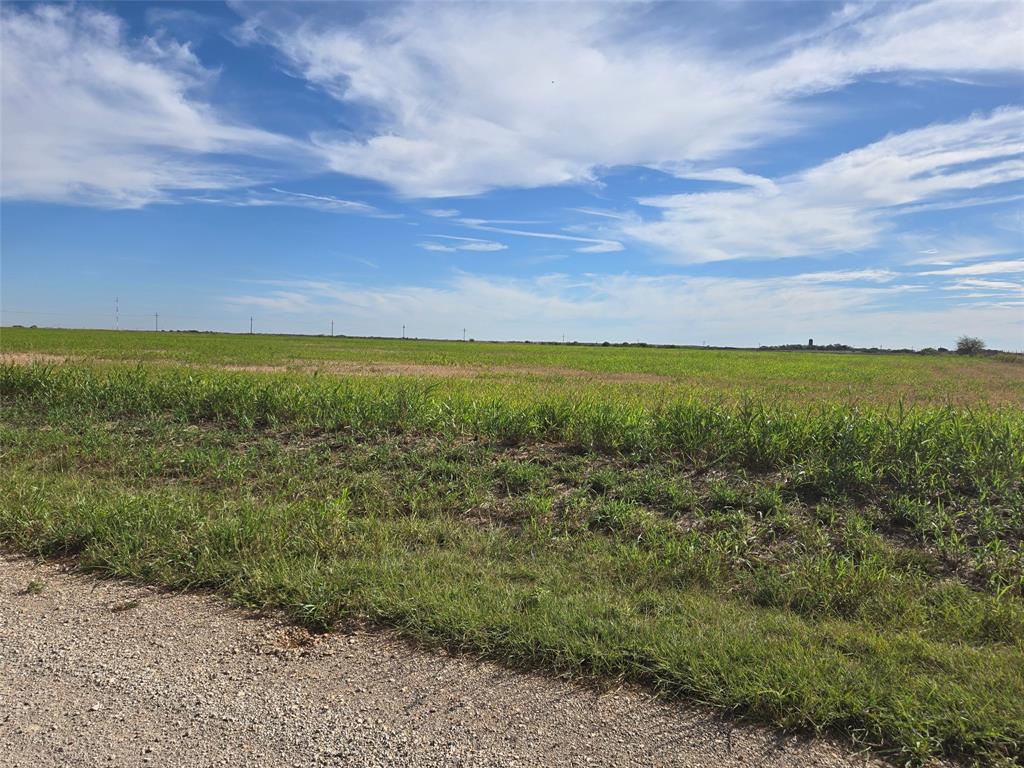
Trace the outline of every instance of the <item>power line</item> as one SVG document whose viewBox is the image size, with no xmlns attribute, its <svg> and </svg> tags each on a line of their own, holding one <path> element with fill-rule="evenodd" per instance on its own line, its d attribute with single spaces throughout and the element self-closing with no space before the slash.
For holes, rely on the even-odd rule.
<svg viewBox="0 0 1024 768">
<path fill-rule="evenodd" d="M 58 316 L 76 316 L 99 317 L 105 317 L 109 318 L 109 314 L 96 312 L 97 313 L 63 312 L 29 311 L 23 310 L 12 310 L 4 308 L 0 312 L 12 314 L 35 315 Z M 149 317 L 149 314 L 140 314 L 130 315 L 126 314 L 125 317 Z"/>
<path fill-rule="evenodd" d="M 120 312 L 119 296 L 115 298 L 114 319 L 115 327 L 119 328 L 122 320 L 127 321 L 125 330 L 159 330 L 159 320 L 164 319 L 164 329 L 170 323 L 181 325 L 192 323 L 202 327 L 209 323 L 209 318 L 192 315 L 165 314 L 154 312 Z M 101 322 L 88 327 L 107 327 L 112 318 L 110 310 L 104 311 L 53 311 L 0 307 L 0 312 L 4 317 L 17 318 L 72 318 L 85 321 L 96 320 Z M 323 329 L 322 322 L 296 321 L 289 315 L 289 324 L 311 329 Z M 254 333 L 254 315 L 250 320 L 250 331 Z M 275 318 L 279 313 L 268 313 L 265 317 Z"/>
</svg>

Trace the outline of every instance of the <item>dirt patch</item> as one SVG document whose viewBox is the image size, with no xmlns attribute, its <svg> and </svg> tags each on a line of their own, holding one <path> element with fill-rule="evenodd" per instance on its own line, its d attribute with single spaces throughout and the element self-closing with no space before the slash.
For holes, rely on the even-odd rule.
<svg viewBox="0 0 1024 768">
<path fill-rule="evenodd" d="M 93 358 L 80 355 L 60 355 L 44 353 L 0 353 L 0 362 L 19 365 L 82 363 L 147 365 L 165 367 L 207 368 L 227 371 L 273 373 L 295 372 L 329 374 L 344 376 L 391 376 L 441 378 L 480 378 L 501 377 L 509 375 L 528 376 L 550 379 L 584 379 L 592 381 L 631 383 L 672 383 L 673 377 L 658 374 L 627 372 L 596 372 L 566 367 L 463 365 L 450 365 L 415 363 L 344 361 L 297 359 L 281 364 L 190 363 L 171 360 Z"/>
<path fill-rule="evenodd" d="M 0 363 L 20 365 L 73 363 L 82 362 L 85 358 L 73 355 L 60 355 L 41 353 L 0 353 Z"/>
<path fill-rule="evenodd" d="M 510 375 L 521 376 L 530 376 L 548 379 L 583 379 L 607 382 L 660 383 L 673 382 L 672 377 L 658 374 L 617 372 L 600 372 L 564 367 L 478 365 L 450 365 L 415 363 L 326 361 L 297 360 L 288 366 L 288 370 L 329 373 L 351 376 L 391 376 L 457 378 L 480 378 L 503 377 Z"/>
</svg>

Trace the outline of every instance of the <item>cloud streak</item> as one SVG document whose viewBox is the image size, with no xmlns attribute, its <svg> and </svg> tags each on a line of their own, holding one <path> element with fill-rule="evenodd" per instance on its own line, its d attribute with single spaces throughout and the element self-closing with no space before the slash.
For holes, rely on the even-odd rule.
<svg viewBox="0 0 1024 768">
<path fill-rule="evenodd" d="M 491 232 L 522 237 L 581 243 L 589 244 L 573 249 L 581 253 L 601 253 L 622 251 L 624 247 L 620 241 L 586 237 L 561 233 L 544 232 L 499 226 L 495 226 L 495 222 L 482 219 L 460 218 L 456 222 L 471 228 Z"/>
<path fill-rule="evenodd" d="M 958 267 L 952 267 L 945 269 L 920 272 L 921 275 L 947 275 L 951 276 L 974 275 L 991 275 L 1024 273 L 1024 259 L 1019 260 L 1011 260 L 984 262 Z"/>
<path fill-rule="evenodd" d="M 471 251 L 480 252 L 493 252 L 507 249 L 507 245 L 495 241 L 489 240 L 448 235 L 435 235 L 429 237 L 455 242 L 448 244 L 429 242 L 420 243 L 420 247 L 428 251 L 443 252 Z"/>
</svg>

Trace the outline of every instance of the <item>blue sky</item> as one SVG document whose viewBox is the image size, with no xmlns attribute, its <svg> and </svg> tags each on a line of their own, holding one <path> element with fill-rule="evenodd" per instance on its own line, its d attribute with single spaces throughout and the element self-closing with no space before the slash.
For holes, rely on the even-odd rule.
<svg viewBox="0 0 1024 768">
<path fill-rule="evenodd" d="M 52 5 L 5 3 L 2 12 L 2 324 L 113 327 L 116 296 L 123 327 L 189 328 L 272 331 L 359 334 L 446 337 L 560 339 L 749 345 L 815 341 L 875 346 L 951 346 L 961 333 L 983 336 L 993 347 L 1024 350 L 1024 3 L 885 3 L 389 4 L 145 3 Z"/>
</svg>

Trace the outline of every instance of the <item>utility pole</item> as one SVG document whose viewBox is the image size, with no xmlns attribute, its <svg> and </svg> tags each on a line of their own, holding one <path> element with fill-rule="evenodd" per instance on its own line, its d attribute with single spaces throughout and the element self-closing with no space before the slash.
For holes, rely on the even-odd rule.
<svg viewBox="0 0 1024 768">
<path fill-rule="evenodd" d="M 463 342 L 467 341 L 466 340 L 466 328 L 463 328 Z"/>
<path fill-rule="evenodd" d="M 249 334 L 252 335 L 253 333 L 253 318 L 251 315 L 250 320 L 250 327 Z"/>
<path fill-rule="evenodd" d="M 157 331 L 159 331 L 159 324 L 158 320 L 159 316 L 158 313 L 154 313 L 155 329 Z"/>
<path fill-rule="evenodd" d="M 405 339 L 406 337 L 406 327 L 403 323 L 402 330 L 402 338 Z"/>
<path fill-rule="evenodd" d="M 119 330 L 119 298 L 115 296 L 115 330 Z"/>
<path fill-rule="evenodd" d="M 332 319 L 331 324 L 331 334 L 330 334 L 333 339 L 334 335 L 334 322 Z"/>
</svg>

